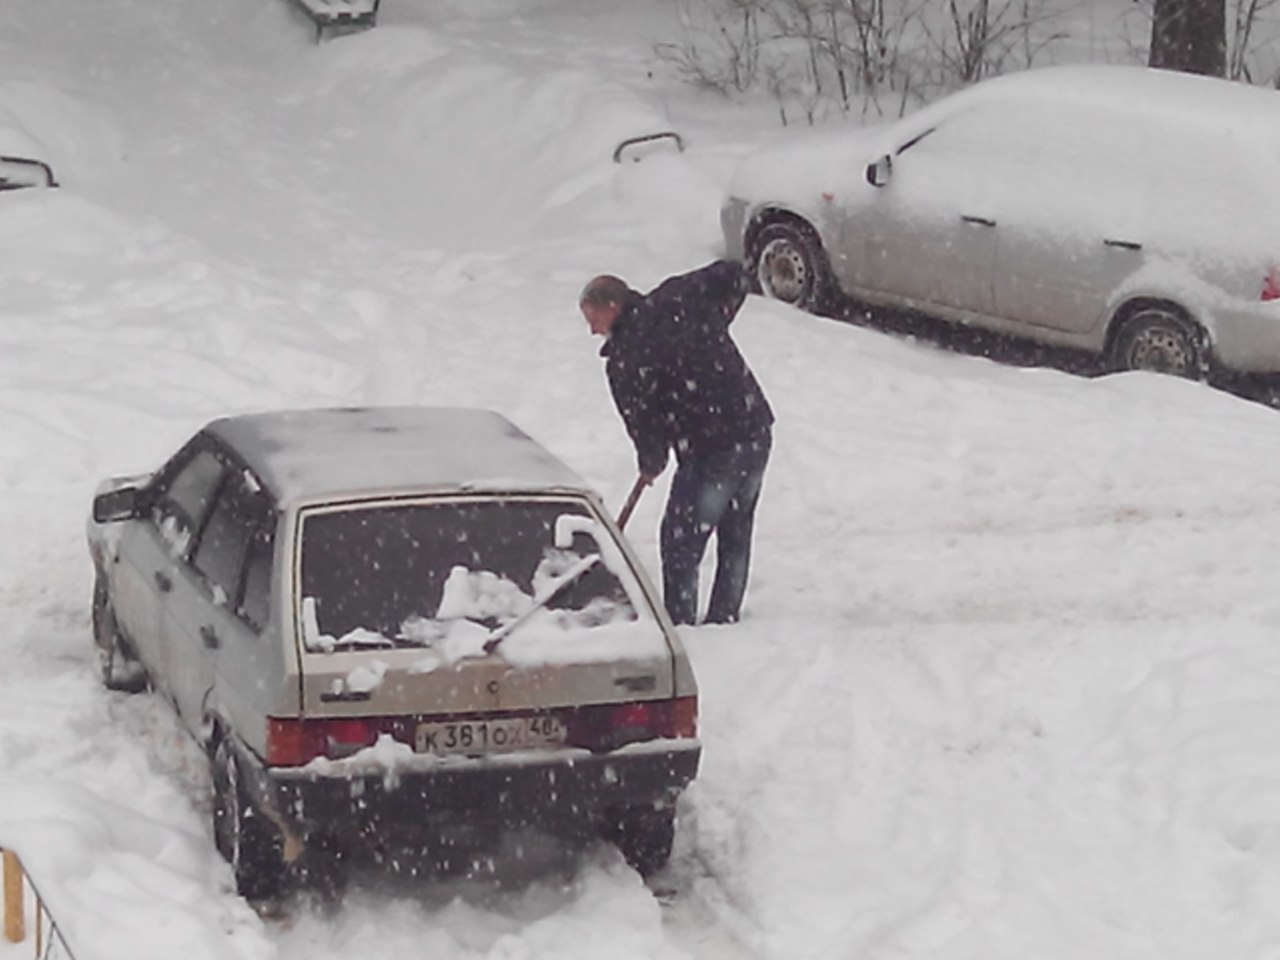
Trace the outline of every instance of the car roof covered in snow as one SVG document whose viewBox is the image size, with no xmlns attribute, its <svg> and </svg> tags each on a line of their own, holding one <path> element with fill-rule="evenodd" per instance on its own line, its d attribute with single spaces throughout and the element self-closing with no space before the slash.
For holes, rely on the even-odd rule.
<svg viewBox="0 0 1280 960">
<path fill-rule="evenodd" d="M 585 481 L 502 415 L 489 410 L 435 407 L 370 407 L 286 410 L 230 417 L 213 421 L 204 430 L 234 450 L 283 505 L 301 501 L 392 493 L 484 491 L 532 492 L 550 490 L 587 491 Z"/>
<path fill-rule="evenodd" d="M 1223 133 L 1259 140 L 1273 146 L 1276 142 L 1275 124 L 1280 115 L 1280 99 L 1274 90 L 1224 79 L 1131 65 L 1079 64 L 1037 68 L 993 77 L 922 109 L 915 116 L 935 122 L 960 110 L 979 105 L 1026 101 L 1060 104 L 1099 105 L 1115 113 L 1170 123 L 1181 129 Z"/>
</svg>

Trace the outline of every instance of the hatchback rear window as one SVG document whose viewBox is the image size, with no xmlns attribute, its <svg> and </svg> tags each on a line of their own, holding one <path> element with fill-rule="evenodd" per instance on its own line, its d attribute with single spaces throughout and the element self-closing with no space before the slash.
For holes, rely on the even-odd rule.
<svg viewBox="0 0 1280 960">
<path fill-rule="evenodd" d="M 316 651 L 363 647 L 422 647 L 445 643 L 460 622 L 470 630 L 496 631 L 524 616 L 562 579 L 566 584 L 534 615 L 567 630 L 636 621 L 634 580 L 622 564 L 605 556 L 593 563 L 592 556 L 615 553 L 584 531 L 592 526 L 587 504 L 570 500 L 530 499 L 452 499 L 363 505 L 306 512 L 301 529 L 300 576 L 303 634 L 307 648 Z"/>
</svg>

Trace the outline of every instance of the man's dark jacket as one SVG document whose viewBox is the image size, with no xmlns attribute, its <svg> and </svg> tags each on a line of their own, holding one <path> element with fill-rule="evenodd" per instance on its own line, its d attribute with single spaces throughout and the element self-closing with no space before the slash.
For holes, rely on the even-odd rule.
<svg viewBox="0 0 1280 960">
<path fill-rule="evenodd" d="M 630 292 L 601 352 L 614 399 L 636 448 L 640 473 L 653 477 L 662 471 L 673 448 L 679 460 L 766 437 L 774 420 L 770 405 L 727 330 L 748 293 L 749 281 L 739 265 L 719 260 L 691 273 L 670 278 L 646 295 Z"/>
</svg>

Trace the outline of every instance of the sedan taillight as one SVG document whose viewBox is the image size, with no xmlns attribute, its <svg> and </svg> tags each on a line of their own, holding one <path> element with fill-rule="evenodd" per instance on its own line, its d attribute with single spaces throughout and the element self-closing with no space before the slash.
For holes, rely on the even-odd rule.
<svg viewBox="0 0 1280 960">
<path fill-rule="evenodd" d="M 1273 265 L 1268 271 L 1263 281 L 1260 298 L 1263 301 L 1270 301 L 1280 299 L 1280 266 Z"/>
</svg>

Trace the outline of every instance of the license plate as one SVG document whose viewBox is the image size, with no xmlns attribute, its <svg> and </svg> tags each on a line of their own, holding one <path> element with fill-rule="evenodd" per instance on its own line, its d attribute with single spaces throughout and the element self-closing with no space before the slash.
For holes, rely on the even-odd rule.
<svg viewBox="0 0 1280 960">
<path fill-rule="evenodd" d="M 545 748 L 561 745 L 565 742 L 565 726 L 556 716 L 538 716 L 532 717 L 423 723 L 417 726 L 415 747 L 418 752 L 442 755 L 493 753 Z"/>
</svg>

